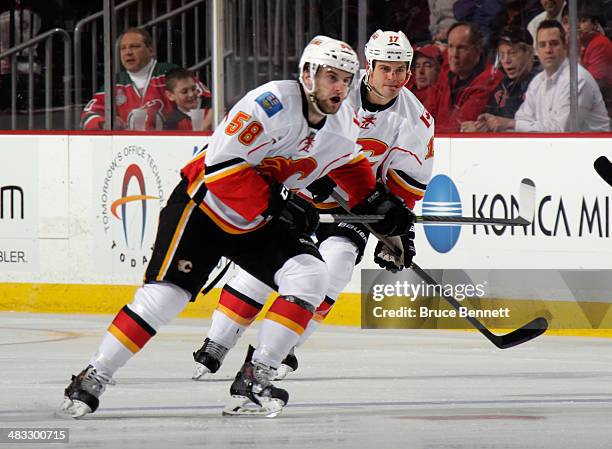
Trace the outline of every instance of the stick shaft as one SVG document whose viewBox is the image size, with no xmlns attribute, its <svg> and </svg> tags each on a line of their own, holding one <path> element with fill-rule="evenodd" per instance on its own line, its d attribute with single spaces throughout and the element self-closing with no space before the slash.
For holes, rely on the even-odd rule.
<svg viewBox="0 0 612 449">
<path fill-rule="evenodd" d="M 508 219 L 502 218 L 470 217 L 453 217 L 430 215 L 416 216 L 416 222 L 424 224 L 435 224 L 444 225 L 448 224 L 461 225 L 481 225 L 504 226 L 526 226 L 531 223 L 522 217 Z M 338 222 L 353 223 L 375 223 L 383 219 L 384 215 L 360 215 L 338 214 L 320 214 L 320 223 L 334 223 Z"/>
</svg>

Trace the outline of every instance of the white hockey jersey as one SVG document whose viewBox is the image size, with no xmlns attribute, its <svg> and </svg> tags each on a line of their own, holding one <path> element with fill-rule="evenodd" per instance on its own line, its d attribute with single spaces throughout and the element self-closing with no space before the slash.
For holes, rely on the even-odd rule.
<svg viewBox="0 0 612 449">
<path fill-rule="evenodd" d="M 343 190 L 347 191 L 352 205 L 356 204 L 375 189 L 375 180 L 367 160 L 356 143 L 359 127 L 352 107 L 345 102 L 336 114 L 327 116 L 321 127 L 313 127 L 308 124 L 306 100 L 297 81 L 273 81 L 251 91 L 236 104 L 214 133 L 205 152 L 190 162 L 181 172 L 189 179 L 188 193 L 217 225 L 229 233 L 245 233 L 265 225 L 262 213 L 267 209 L 271 182 L 278 182 L 293 190 L 303 189 L 317 179 L 328 174 Z"/>
<path fill-rule="evenodd" d="M 434 151 L 434 119 L 416 97 L 407 89 L 402 89 L 395 101 L 384 106 L 372 104 L 367 101 L 367 89 L 363 81 L 363 72 L 361 81 L 354 86 L 349 95 L 348 100 L 357 113 L 360 128 L 358 142 L 371 165 L 377 180 L 385 185 L 393 194 L 402 199 L 409 208 L 413 210 L 415 202 L 423 197 L 432 172 Z"/>
</svg>

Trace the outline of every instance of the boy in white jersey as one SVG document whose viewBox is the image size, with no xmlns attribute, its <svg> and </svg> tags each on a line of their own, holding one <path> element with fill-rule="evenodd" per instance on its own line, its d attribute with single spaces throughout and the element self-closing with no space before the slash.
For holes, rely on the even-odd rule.
<svg viewBox="0 0 612 449">
<path fill-rule="evenodd" d="M 145 283 L 135 294 L 133 301 L 122 309 L 110 325 L 97 352 L 91 358 L 88 366 L 66 388 L 62 410 L 76 418 L 97 410 L 100 396 L 116 371 L 131 359 L 161 327 L 175 317 L 199 293 L 209 274 L 224 255 L 279 292 L 261 329 L 257 350 L 249 350 L 246 361 L 231 386 L 230 393 L 237 400 L 226 411 L 230 414 L 250 413 L 276 417 L 288 400 L 288 393 L 270 383 L 282 360 L 294 345 L 324 296 L 328 283 L 327 267 L 309 236 L 318 226 L 318 214 L 313 206 L 293 193 L 327 174 L 349 193 L 351 205 L 359 205 L 368 213 L 389 212 L 378 230 L 387 235 L 404 234 L 415 219 L 384 199 L 371 202 L 379 198 L 369 164 L 356 145 L 358 127 L 351 107 L 343 102 L 358 66 L 357 55 L 345 43 L 319 35 L 306 47 L 300 62 L 300 81 L 274 81 L 251 91 L 232 108 L 224 122 L 216 129 L 205 151 L 183 168 L 181 180 L 161 212 L 155 246 L 145 277 Z"/>
<path fill-rule="evenodd" d="M 432 173 L 434 120 L 416 97 L 404 87 L 409 78 L 413 51 L 404 33 L 378 30 L 367 43 L 365 53 L 368 66 L 360 82 L 349 94 L 349 101 L 357 112 L 360 130 L 358 139 L 378 181 L 404 207 L 411 210 L 422 197 Z M 218 370 L 225 355 L 256 316 L 271 291 L 269 287 L 244 270 L 240 271 L 223 289 L 218 306 L 213 315 L 213 322 L 203 346 L 194 353 L 196 368 L 193 378 L 200 381 L 207 374 Z M 330 283 L 325 298 L 315 312 L 305 332 L 301 335 L 298 346 L 302 344 L 328 314 L 340 293 L 348 284 L 355 266 L 362 257 L 369 233 L 365 227 L 358 224 L 341 223 L 336 225 L 322 225 L 317 232 L 319 250 L 329 269 Z M 404 249 L 402 257 L 397 257 L 380 242 L 376 246 L 375 261 L 379 266 L 394 271 L 409 267 L 415 252 L 413 241 L 414 233 L 412 229 L 408 235 L 393 238 L 397 246 Z M 317 200 L 329 196 L 335 184 L 322 178 L 300 194 L 310 197 L 314 193 Z M 297 367 L 297 360 L 292 351 L 285 359 L 279 371 L 279 379 Z M 328 200 L 317 206 L 327 209 L 337 207 L 335 202 Z"/>
</svg>

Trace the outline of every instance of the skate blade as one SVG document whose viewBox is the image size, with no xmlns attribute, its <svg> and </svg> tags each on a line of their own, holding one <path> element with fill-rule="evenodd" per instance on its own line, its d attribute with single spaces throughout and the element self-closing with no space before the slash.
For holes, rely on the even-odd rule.
<svg viewBox="0 0 612 449">
<path fill-rule="evenodd" d="M 277 374 L 275 378 L 272 380 L 279 381 L 285 379 L 285 377 L 294 371 L 290 366 L 283 364 L 281 364 L 277 370 Z"/>
<path fill-rule="evenodd" d="M 86 404 L 81 401 L 76 400 L 74 401 L 66 397 L 60 407 L 58 411 L 55 412 L 56 416 L 63 418 L 71 418 L 78 419 L 88 414 L 92 413 L 91 408 Z"/>
<path fill-rule="evenodd" d="M 193 372 L 192 378 L 193 380 L 198 381 L 206 380 L 208 376 L 206 375 L 210 374 L 210 370 L 204 365 L 196 362 L 195 367 L 194 374 Z"/>
<path fill-rule="evenodd" d="M 277 399 L 272 399 L 262 400 L 262 406 L 252 403 L 249 398 L 241 396 L 232 396 L 231 402 L 224 409 L 221 416 L 234 417 L 254 417 L 275 418 L 281 413 L 285 404 L 281 401 Z"/>
</svg>

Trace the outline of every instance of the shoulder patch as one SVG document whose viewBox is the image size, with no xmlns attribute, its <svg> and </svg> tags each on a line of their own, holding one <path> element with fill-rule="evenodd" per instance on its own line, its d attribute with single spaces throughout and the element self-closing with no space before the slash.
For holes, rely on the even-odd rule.
<svg viewBox="0 0 612 449">
<path fill-rule="evenodd" d="M 256 98 L 255 101 L 260 105 L 267 115 L 269 117 L 271 117 L 284 108 L 279 99 L 271 92 L 267 91 L 269 92 L 265 92 Z"/>
</svg>

